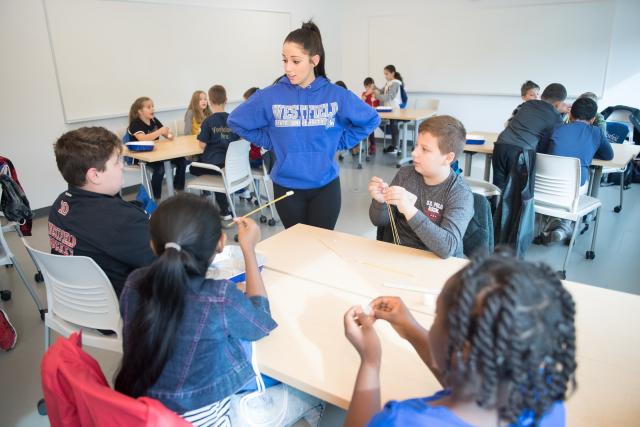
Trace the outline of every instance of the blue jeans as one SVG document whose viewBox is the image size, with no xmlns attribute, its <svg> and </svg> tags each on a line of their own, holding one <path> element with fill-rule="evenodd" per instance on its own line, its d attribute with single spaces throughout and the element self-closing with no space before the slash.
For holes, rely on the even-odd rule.
<svg viewBox="0 0 640 427">
<path fill-rule="evenodd" d="M 325 405 L 323 401 L 284 384 L 279 384 L 266 389 L 264 394 L 248 399 L 243 403 L 242 398 L 252 392 L 245 392 L 233 395 L 231 401 L 230 418 L 233 427 L 252 427 L 256 425 L 273 427 L 286 426 L 291 426 L 303 417 L 311 427 L 317 426 L 324 410 Z"/>
</svg>

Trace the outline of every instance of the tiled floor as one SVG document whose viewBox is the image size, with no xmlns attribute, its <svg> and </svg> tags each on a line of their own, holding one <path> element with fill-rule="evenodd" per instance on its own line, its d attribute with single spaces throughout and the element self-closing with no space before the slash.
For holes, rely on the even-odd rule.
<svg viewBox="0 0 640 427">
<path fill-rule="evenodd" d="M 0 268 L 0 289 L 10 289 L 14 292 L 12 300 L 3 304 L 18 332 L 18 343 L 14 350 L 0 354 L 0 426 L 16 426 L 27 427 L 48 425 L 48 418 L 39 416 L 34 408 L 40 396 L 39 362 L 43 352 L 43 326 L 33 303 L 13 268 Z M 570 260 L 567 279 L 625 292 L 640 293 L 640 265 L 638 261 L 640 253 L 640 229 L 638 221 L 640 210 L 640 184 L 626 191 L 623 211 L 616 214 L 612 210 L 617 203 L 618 187 L 603 188 L 600 193 L 603 206 L 595 261 L 586 260 L 584 254 L 590 243 L 590 233 L 579 238 Z M 360 170 L 356 169 L 354 160 L 348 154 L 342 163 L 341 177 L 342 193 L 342 210 L 336 229 L 348 233 L 374 238 L 375 230 L 368 220 L 368 208 L 370 201 L 367 191 L 367 182 L 371 176 L 376 175 L 390 181 L 396 172 L 394 165 L 396 158 L 390 155 L 378 154 Z M 547 262 L 557 269 L 561 267 L 566 247 L 561 245 L 548 247 L 532 246 L 527 255 L 528 259 Z M 10 246 L 30 278 L 35 274 L 35 267 L 18 239 L 13 233 L 6 236 Z M 87 348 L 100 362 L 107 378 L 111 378 L 117 367 L 118 357 L 111 353 Z M 47 249 L 46 218 L 40 218 L 35 221 L 31 242 L 37 248 Z M 321 426 L 341 426 L 345 412 L 331 406 L 322 421 Z M 283 230 L 279 224 L 272 228 L 262 223 L 263 239 Z M 482 159 L 476 156 L 472 176 L 482 177 Z M 253 206 L 241 200 L 238 204 L 239 213 L 248 212 Z M 45 297 L 43 284 L 34 284 L 43 301 Z M 343 331 L 336 331 L 336 336 L 341 336 Z M 233 238 L 231 230 L 228 237 Z"/>
</svg>

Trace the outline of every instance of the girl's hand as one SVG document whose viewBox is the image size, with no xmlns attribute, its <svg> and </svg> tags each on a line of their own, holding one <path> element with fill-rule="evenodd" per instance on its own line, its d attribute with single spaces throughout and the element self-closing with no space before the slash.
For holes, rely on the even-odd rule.
<svg viewBox="0 0 640 427">
<path fill-rule="evenodd" d="M 402 299 L 398 297 L 384 296 L 375 299 L 370 303 L 373 318 L 387 320 L 391 325 L 402 338 L 407 339 L 411 336 L 412 332 L 420 328 L 415 319 L 404 303 Z"/>
<path fill-rule="evenodd" d="M 358 352 L 362 363 L 371 366 L 380 367 L 382 349 L 378 335 L 373 327 L 374 317 L 365 315 L 360 306 L 353 306 L 344 314 L 344 322 L 345 336 Z"/>
<path fill-rule="evenodd" d="M 397 206 L 399 212 L 403 214 L 407 220 L 411 219 L 417 211 L 415 204 L 417 200 L 417 196 L 411 193 L 404 188 L 399 186 L 392 186 L 383 191 L 384 201 L 387 203 Z"/>
<path fill-rule="evenodd" d="M 240 245 L 243 250 L 254 250 L 256 245 L 260 241 L 261 237 L 261 233 L 259 228 L 256 223 L 252 220 L 248 218 L 235 218 L 234 221 L 237 227 L 238 231 L 238 241 Z"/>
<path fill-rule="evenodd" d="M 369 182 L 368 186 L 368 190 L 372 198 L 379 203 L 385 203 L 385 199 L 384 192 L 388 188 L 388 184 L 385 183 L 381 178 L 374 176 Z"/>
<path fill-rule="evenodd" d="M 160 128 L 160 134 L 165 137 L 170 133 L 170 129 L 168 127 L 164 126 Z"/>
</svg>

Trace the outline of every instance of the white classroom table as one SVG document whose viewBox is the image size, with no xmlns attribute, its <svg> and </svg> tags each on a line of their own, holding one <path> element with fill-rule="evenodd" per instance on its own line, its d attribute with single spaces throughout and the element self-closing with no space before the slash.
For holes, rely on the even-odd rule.
<svg viewBox="0 0 640 427">
<path fill-rule="evenodd" d="M 155 145 L 153 151 L 141 152 L 130 151 L 125 147 L 122 155 L 139 160 L 144 178 L 146 175 L 146 163 L 163 161 L 168 195 L 172 197 L 175 193 L 173 182 L 173 175 L 172 171 L 171 160 L 177 158 L 201 154 L 205 151 L 201 148 L 196 135 L 185 135 L 181 136 L 177 136 L 172 140 L 161 140 L 155 141 Z M 153 197 L 151 189 L 147 188 L 149 195 Z"/>
<path fill-rule="evenodd" d="M 611 160 L 592 159 L 591 167 L 594 171 L 591 188 L 589 194 L 592 197 L 597 198 L 599 193 L 600 183 L 603 168 L 623 168 L 637 156 L 640 152 L 640 145 L 628 144 L 611 144 L 615 157 Z M 485 143 L 480 145 L 469 144 L 465 144 L 464 152 L 466 152 L 464 176 L 470 176 L 473 155 L 477 153 L 485 154 L 484 180 L 490 182 L 491 160 L 494 149 L 494 144 L 499 134 L 492 132 L 475 132 L 468 132 L 468 134 L 480 135 L 485 138 Z"/>
<path fill-rule="evenodd" d="M 421 293 L 387 288 L 384 283 L 414 286 L 432 292 L 441 289 L 446 279 L 466 263 L 464 259 L 450 258 L 443 261 L 431 253 L 303 225 L 297 225 L 259 243 L 257 251 L 267 256 L 263 275 L 271 306 L 272 315 L 279 325 L 269 336 L 257 343 L 257 357 L 262 372 L 344 409 L 348 406 L 359 364 L 359 357 L 344 336 L 342 318 L 344 313 L 351 305 L 365 304 L 378 295 L 398 295 L 404 299 L 420 323 L 428 329 L 434 318 L 434 307 L 424 305 Z M 577 376 L 578 388 L 566 403 L 568 426 L 636 426 L 640 417 L 640 367 L 638 354 L 640 347 L 640 296 L 564 281 L 577 304 Z M 441 388 L 409 344 L 398 337 L 386 322 L 380 321 L 375 324 L 382 342 L 381 390 L 383 403 L 389 400 L 429 395 Z"/>
<path fill-rule="evenodd" d="M 395 166 L 399 168 L 404 164 L 411 161 L 411 157 L 407 152 L 407 145 L 408 123 L 412 121 L 414 122 L 414 145 L 416 142 L 419 123 L 424 120 L 436 114 L 438 110 L 428 109 L 394 109 L 393 111 L 387 112 L 378 112 L 381 119 L 401 121 L 403 128 L 402 148 L 400 154 L 400 158 Z"/>
</svg>

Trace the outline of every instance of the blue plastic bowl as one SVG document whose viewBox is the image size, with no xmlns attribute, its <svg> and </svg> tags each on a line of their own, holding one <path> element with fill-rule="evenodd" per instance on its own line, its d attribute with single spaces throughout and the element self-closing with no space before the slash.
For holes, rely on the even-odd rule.
<svg viewBox="0 0 640 427">
<path fill-rule="evenodd" d="M 135 141 L 137 142 L 132 142 L 125 144 L 130 151 L 139 152 L 144 152 L 151 151 L 155 148 L 155 143 L 152 141 Z"/>
<path fill-rule="evenodd" d="M 466 144 L 475 145 L 481 145 L 485 143 L 485 139 L 478 135 L 469 134 L 468 136 L 467 134 Z"/>
</svg>

